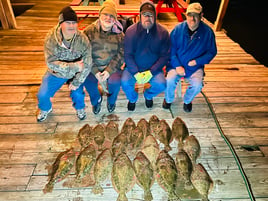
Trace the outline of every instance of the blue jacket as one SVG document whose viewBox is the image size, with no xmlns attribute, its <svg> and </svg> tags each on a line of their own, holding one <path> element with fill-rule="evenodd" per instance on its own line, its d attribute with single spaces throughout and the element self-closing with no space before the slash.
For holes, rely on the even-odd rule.
<svg viewBox="0 0 268 201">
<path fill-rule="evenodd" d="M 126 69 L 133 75 L 138 72 L 142 72 L 147 70 L 151 71 L 152 75 L 156 75 L 158 73 L 162 71 L 162 69 L 167 63 L 170 57 L 170 39 L 168 31 L 158 23 L 155 23 L 153 27 L 152 27 L 147 34 L 147 30 L 143 28 L 140 22 L 134 24 L 128 28 L 125 35 L 124 48 L 124 56 L 126 65 Z"/>
<path fill-rule="evenodd" d="M 188 30 L 188 26 L 186 21 L 177 25 L 172 31 L 170 35 L 171 41 L 171 54 L 170 63 L 167 70 L 174 69 L 178 66 L 183 66 L 186 74 L 185 77 L 189 77 L 196 71 L 201 68 L 204 68 L 204 65 L 209 63 L 213 59 L 217 53 L 214 31 L 207 25 L 201 21 L 198 28 L 196 33 L 195 33 L 190 37 Z M 188 66 L 188 62 L 192 60 L 196 60 L 197 66 Z"/>
</svg>

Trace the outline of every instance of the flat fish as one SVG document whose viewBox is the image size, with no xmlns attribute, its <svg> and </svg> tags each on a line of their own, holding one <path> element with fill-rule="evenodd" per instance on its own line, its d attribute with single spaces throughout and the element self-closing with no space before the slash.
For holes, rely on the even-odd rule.
<svg viewBox="0 0 268 201">
<path fill-rule="evenodd" d="M 107 124 L 105 129 L 106 129 L 105 135 L 106 133 L 106 138 L 110 140 L 111 142 L 119 133 L 119 127 L 118 123 L 114 122 L 116 121 L 110 120 Z"/>
<path fill-rule="evenodd" d="M 112 175 L 111 180 L 112 178 L 112 184 L 114 188 L 119 195 L 118 196 L 117 201 L 128 201 L 128 198 L 126 197 L 126 193 L 131 190 L 136 182 L 135 173 L 131 162 L 127 155 L 124 153 L 121 154 L 117 156 L 117 157 L 114 161 L 112 171 Z"/>
<path fill-rule="evenodd" d="M 129 117 L 129 118 L 126 119 L 122 127 L 121 132 L 121 133 L 125 133 L 127 137 L 128 143 L 130 143 L 130 137 L 132 132 L 136 127 L 136 125 L 133 119 Z"/>
<path fill-rule="evenodd" d="M 137 127 L 139 127 L 142 131 L 145 137 L 147 137 L 150 133 L 150 127 L 149 123 L 146 119 L 142 118 L 137 122 Z"/>
<path fill-rule="evenodd" d="M 141 150 L 149 160 L 151 163 L 154 170 L 156 169 L 156 160 L 159 154 L 160 150 L 159 145 L 154 136 L 152 135 L 148 135 L 144 140 Z"/>
<path fill-rule="evenodd" d="M 92 143 L 93 139 L 93 135 L 92 131 L 93 131 L 92 127 L 89 126 L 89 124 L 86 124 L 79 130 L 78 135 L 78 140 L 82 148 L 84 148 L 88 146 L 88 145 Z"/>
<path fill-rule="evenodd" d="M 101 151 L 102 149 L 102 145 L 104 142 L 105 138 L 105 134 L 106 130 L 105 131 L 105 126 L 101 124 L 97 124 L 93 129 L 94 141 L 98 146 L 98 150 Z"/>
<path fill-rule="evenodd" d="M 126 152 L 127 144 L 128 146 L 127 138 L 126 134 L 122 132 L 120 134 L 115 137 L 112 143 L 112 156 L 115 158 L 120 154 L 124 152 Z"/>
<path fill-rule="evenodd" d="M 76 177 L 77 181 L 80 181 L 85 175 L 89 175 L 91 169 L 95 163 L 96 157 L 96 153 L 95 148 L 93 144 L 91 144 L 89 145 L 81 151 L 76 160 Z"/>
<path fill-rule="evenodd" d="M 54 184 L 61 181 L 68 176 L 75 163 L 75 159 L 76 157 L 73 148 L 72 148 L 60 153 L 57 157 L 55 161 L 52 166 L 52 169 L 49 180 L 44 189 L 43 190 L 44 193 L 52 192 L 53 188 L 54 188 Z"/>
<path fill-rule="evenodd" d="M 105 149 L 98 155 L 94 168 L 94 172 L 95 184 L 92 189 L 92 191 L 94 194 L 98 194 L 103 192 L 103 188 L 101 187 L 101 183 L 105 181 L 111 174 L 113 163 L 112 155 L 110 149 Z"/>
<path fill-rule="evenodd" d="M 172 134 L 174 138 L 174 139 L 178 141 L 178 147 L 179 149 L 182 148 L 184 139 L 188 136 L 189 136 L 189 132 L 187 127 L 185 123 L 180 117 L 176 117 L 172 124 Z"/>
<path fill-rule="evenodd" d="M 175 156 L 175 162 L 178 172 L 178 176 L 179 174 L 178 180 L 180 180 L 183 184 L 185 189 L 191 189 L 192 187 L 190 179 L 190 176 L 192 172 L 193 166 L 192 168 L 192 163 L 189 157 L 185 151 L 181 149 L 180 149 L 176 155 Z"/>
<path fill-rule="evenodd" d="M 147 157 L 145 156 L 143 152 L 139 151 L 133 161 L 133 166 L 137 180 L 138 185 L 142 187 L 144 191 L 144 199 L 145 201 L 149 201 L 153 200 L 153 197 L 150 189 L 154 182 L 154 172 L 151 164 Z"/>
<path fill-rule="evenodd" d="M 176 194 L 176 183 L 178 175 L 178 174 L 175 163 L 173 159 L 168 153 L 166 150 L 162 150 L 159 154 L 156 163 L 157 170 L 156 171 L 157 174 L 156 179 L 160 187 L 164 189 L 168 194 L 168 200 L 171 201 L 180 200 L 180 199 Z"/>
<path fill-rule="evenodd" d="M 208 199 L 208 195 L 211 191 L 213 187 L 213 182 L 211 178 L 202 164 L 198 163 L 199 164 L 194 165 L 192 174 L 191 175 L 191 181 L 194 186 L 198 192 L 202 195 L 202 200 L 207 201 Z"/>
<path fill-rule="evenodd" d="M 191 135 L 185 138 L 184 143 L 183 148 L 188 155 L 191 160 L 193 164 L 195 164 L 198 157 L 200 156 L 201 152 L 201 148 L 199 143 L 197 139 L 194 135 Z"/>
<path fill-rule="evenodd" d="M 163 143 L 165 147 L 164 149 L 167 151 L 173 150 L 172 149 L 169 144 L 172 142 L 172 134 L 171 129 L 168 124 L 163 118 L 161 121 L 160 119 L 159 125 L 160 123 L 159 132 L 155 134 L 156 138 L 157 139 L 162 143 Z"/>
<path fill-rule="evenodd" d="M 160 122 L 159 118 L 155 115 L 152 115 L 149 120 L 150 132 L 153 136 L 156 136 L 160 130 Z"/>
</svg>

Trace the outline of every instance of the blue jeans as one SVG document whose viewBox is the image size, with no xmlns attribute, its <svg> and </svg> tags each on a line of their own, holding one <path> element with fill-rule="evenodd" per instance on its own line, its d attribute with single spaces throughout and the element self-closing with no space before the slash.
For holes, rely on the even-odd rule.
<svg viewBox="0 0 268 201">
<path fill-rule="evenodd" d="M 192 102 L 195 96 L 200 93 L 203 87 L 203 81 L 204 73 L 203 69 L 199 69 L 188 78 L 184 78 L 189 82 L 189 84 L 183 97 L 184 103 L 188 104 Z M 183 77 L 178 75 L 175 69 L 173 69 L 169 71 L 166 78 L 167 82 L 167 87 L 165 91 L 165 99 L 167 103 L 171 103 L 174 101 L 175 95 L 175 91 L 178 81 Z"/>
<path fill-rule="evenodd" d="M 166 81 L 163 73 L 161 72 L 153 76 L 149 82 L 151 86 L 149 88 L 145 90 L 144 95 L 145 99 L 150 100 L 151 100 L 156 96 L 165 90 L 166 86 Z M 137 102 L 138 98 L 138 94 L 135 90 L 136 79 L 135 78 L 132 74 L 130 74 L 128 70 L 124 70 L 123 73 L 121 80 L 121 82 L 122 88 L 125 93 L 128 100 L 132 103 L 133 103 Z"/>
<path fill-rule="evenodd" d="M 122 71 L 118 71 L 110 75 L 107 82 L 109 94 L 107 97 L 107 100 L 109 104 L 115 104 L 120 90 L 121 79 Z M 95 76 L 91 72 L 87 77 L 84 83 L 84 85 L 90 97 L 91 105 L 94 106 L 97 104 L 99 99 L 100 99 L 101 95 L 98 89 L 98 81 Z"/>
<path fill-rule="evenodd" d="M 40 87 L 37 95 L 38 101 L 38 107 L 40 110 L 47 111 L 51 109 L 52 107 L 51 99 L 55 94 L 62 86 L 64 84 L 68 81 L 68 79 L 60 78 L 57 77 L 47 71 L 43 77 L 42 83 Z M 83 90 L 83 86 L 81 84 L 79 88 L 75 90 L 71 90 L 70 97 L 71 97 L 73 102 L 73 106 L 76 110 L 85 108 L 84 97 L 85 99 L 85 94 Z"/>
</svg>

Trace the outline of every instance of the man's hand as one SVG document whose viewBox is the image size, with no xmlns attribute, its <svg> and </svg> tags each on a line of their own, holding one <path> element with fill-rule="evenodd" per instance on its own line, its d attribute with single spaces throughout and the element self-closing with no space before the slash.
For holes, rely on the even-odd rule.
<svg viewBox="0 0 268 201">
<path fill-rule="evenodd" d="M 104 72 L 99 72 L 95 74 L 96 79 L 100 82 L 103 82 L 107 80 L 110 76 L 109 72 L 107 71 L 102 71 Z"/>
<path fill-rule="evenodd" d="M 81 61 L 77 61 L 76 64 L 78 66 L 79 70 L 80 73 L 84 68 L 84 65 L 83 60 L 79 60 Z"/>
<path fill-rule="evenodd" d="M 195 66 L 197 64 L 196 61 L 197 60 L 192 60 L 188 62 L 188 66 Z"/>
<path fill-rule="evenodd" d="M 71 82 L 69 85 L 69 88 L 70 90 L 74 90 L 78 89 L 78 86 L 74 86 Z"/>
<path fill-rule="evenodd" d="M 177 68 L 176 66 L 176 71 L 178 75 L 183 76 L 185 76 L 185 71 L 183 67 L 182 66 L 178 66 Z"/>
<path fill-rule="evenodd" d="M 102 82 L 102 79 L 101 72 L 99 72 L 95 74 L 96 79 L 100 82 Z"/>
<path fill-rule="evenodd" d="M 104 71 L 101 73 L 102 81 L 106 81 L 110 76 L 109 72 L 105 70 L 106 71 Z"/>
</svg>

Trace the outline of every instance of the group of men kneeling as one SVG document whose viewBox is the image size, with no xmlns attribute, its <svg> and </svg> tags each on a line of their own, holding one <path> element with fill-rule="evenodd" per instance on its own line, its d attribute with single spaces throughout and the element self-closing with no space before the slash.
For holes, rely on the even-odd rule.
<svg viewBox="0 0 268 201">
<path fill-rule="evenodd" d="M 45 58 L 48 69 L 43 77 L 42 83 L 37 95 L 39 112 L 37 116 L 37 122 L 44 121 L 52 110 L 51 97 L 67 82 L 75 110 L 80 120 L 86 119 L 84 86 L 89 95 L 93 113 L 97 114 L 101 111 L 102 96 L 98 88 L 99 83 L 107 94 L 107 109 L 110 113 L 115 110 L 117 97 L 121 86 L 128 100 L 127 111 L 134 111 L 139 94 L 135 91 L 135 83 L 142 84 L 149 83 L 150 87 L 144 91 L 145 104 L 147 108 L 153 108 L 153 98 L 164 91 L 165 95 L 162 107 L 168 110 L 174 100 L 177 83 L 183 76 L 188 81 L 189 85 L 183 97 L 184 104 L 183 108 L 185 112 L 192 112 L 192 100 L 203 88 L 204 65 L 209 63 L 217 53 L 214 31 L 201 20 L 203 15 L 202 6 L 198 3 L 189 4 L 186 13 L 186 20 L 176 25 L 170 34 L 163 26 L 156 22 L 156 10 L 152 1 L 144 1 L 140 7 L 140 21 L 130 26 L 124 35 L 122 25 L 117 19 L 116 4 L 111 0 L 105 0 L 99 12 L 99 17 L 96 21 L 85 28 L 82 32 L 78 31 L 77 14 L 68 6 L 62 9 L 59 16 L 59 23 L 47 34 L 44 47 Z M 162 72 L 165 66 L 166 75 Z"/>
</svg>

